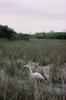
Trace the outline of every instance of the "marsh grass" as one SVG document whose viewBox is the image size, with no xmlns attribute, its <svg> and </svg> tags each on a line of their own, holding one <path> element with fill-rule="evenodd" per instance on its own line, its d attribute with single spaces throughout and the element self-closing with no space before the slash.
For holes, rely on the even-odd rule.
<svg viewBox="0 0 66 100">
<path fill-rule="evenodd" d="M 34 81 L 30 82 L 30 81 L 29 77 L 24 69 L 24 66 L 30 62 L 40 63 L 38 65 L 45 66 L 49 64 L 53 64 L 53 67 L 51 69 L 51 77 L 50 79 L 52 83 L 61 83 L 61 70 L 64 66 L 63 65 L 66 61 L 66 41 L 64 40 L 40 40 L 34 39 L 36 40 L 30 40 L 26 42 L 27 41 L 12 41 L 4 40 L 0 40 L 0 74 L 3 69 L 2 75 L 4 72 L 4 78 L 3 80 L 1 75 L 0 78 L 0 100 L 61 100 L 61 96 L 54 93 L 54 94 L 49 93 L 47 89 L 45 90 L 44 82 L 42 85 L 41 81 L 38 85 L 38 83 L 34 83 Z M 8 77 L 8 79 L 6 78 Z M 6 80 L 7 79 L 7 82 Z"/>
</svg>

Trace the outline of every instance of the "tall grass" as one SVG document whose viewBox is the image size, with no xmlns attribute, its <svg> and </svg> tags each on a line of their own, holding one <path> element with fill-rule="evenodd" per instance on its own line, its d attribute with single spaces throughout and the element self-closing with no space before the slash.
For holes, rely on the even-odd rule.
<svg viewBox="0 0 66 100">
<path fill-rule="evenodd" d="M 64 63 L 66 62 L 66 53 L 65 55 L 66 47 L 66 41 L 64 40 L 40 40 L 34 39 L 36 40 L 30 40 L 26 42 L 27 41 L 12 41 L 4 40 L 0 40 L 0 73 L 2 73 L 2 76 L 0 76 L 0 100 L 61 100 L 61 97 L 58 95 L 54 93 L 54 94 L 49 93 L 48 91 L 43 88 L 45 88 L 44 84 L 38 83 L 34 83 L 34 81 L 30 82 L 30 80 L 27 74 L 24 70 L 24 65 L 30 63 L 28 62 L 33 62 L 37 63 L 38 61 L 39 65 L 40 65 L 44 66 L 49 64 L 53 64 L 53 67 L 51 69 L 51 81 L 54 83 L 61 83 L 61 73 L 60 73 Z M 37 84 L 39 85 L 36 85 Z"/>
</svg>

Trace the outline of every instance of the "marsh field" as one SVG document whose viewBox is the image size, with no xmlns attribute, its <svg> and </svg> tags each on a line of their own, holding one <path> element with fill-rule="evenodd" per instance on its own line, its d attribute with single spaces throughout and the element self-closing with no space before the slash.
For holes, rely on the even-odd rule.
<svg viewBox="0 0 66 100">
<path fill-rule="evenodd" d="M 26 41 L 20 40 L 16 41 L 10 41 L 5 39 L 1 39 L 0 42 L 0 100 L 62 100 L 62 96 L 61 89 L 59 87 L 62 83 L 62 70 L 65 66 L 66 60 L 66 42 L 65 40 L 61 40 L 39 39 L 33 39 Z M 42 81 L 36 82 L 32 79 L 31 80 L 28 74 L 24 68 L 24 67 L 26 64 L 30 64 L 33 72 L 34 72 L 45 67 L 46 69 L 46 66 L 50 67 L 49 76 L 49 83 L 45 82 L 44 84 Z M 57 91 L 59 91 L 60 89 L 60 92 Z M 60 87 L 62 87 L 61 85 Z"/>
</svg>

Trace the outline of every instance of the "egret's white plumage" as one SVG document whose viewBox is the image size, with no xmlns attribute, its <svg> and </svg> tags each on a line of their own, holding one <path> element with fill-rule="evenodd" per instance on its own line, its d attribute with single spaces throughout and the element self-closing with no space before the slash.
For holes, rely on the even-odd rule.
<svg viewBox="0 0 66 100">
<path fill-rule="evenodd" d="M 36 72 L 34 74 L 33 72 L 33 77 L 36 79 L 43 79 L 44 81 L 44 78 L 40 73 Z"/>
<path fill-rule="evenodd" d="M 44 80 L 44 78 L 39 72 L 35 72 L 33 73 L 30 66 L 28 65 L 24 65 L 26 66 L 24 67 L 29 69 L 29 73 L 32 78 L 37 79 Z"/>
</svg>

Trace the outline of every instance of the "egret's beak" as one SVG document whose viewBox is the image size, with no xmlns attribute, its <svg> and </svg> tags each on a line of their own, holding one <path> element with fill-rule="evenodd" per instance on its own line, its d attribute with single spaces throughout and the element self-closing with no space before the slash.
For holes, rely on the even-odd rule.
<svg viewBox="0 0 66 100">
<path fill-rule="evenodd" d="M 49 82 L 48 78 L 44 75 L 45 80 L 49 83 Z"/>
</svg>

